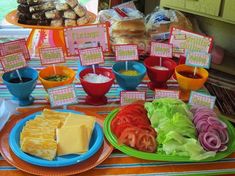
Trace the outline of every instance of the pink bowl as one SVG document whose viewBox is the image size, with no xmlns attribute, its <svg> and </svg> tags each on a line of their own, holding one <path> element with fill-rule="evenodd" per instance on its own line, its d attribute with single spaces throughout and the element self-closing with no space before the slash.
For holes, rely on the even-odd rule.
<svg viewBox="0 0 235 176">
<path fill-rule="evenodd" d="M 94 83 L 88 82 L 83 79 L 84 76 L 89 73 L 93 73 L 93 72 L 92 68 L 86 68 L 80 72 L 79 76 L 81 84 L 82 85 L 84 90 L 88 95 L 86 98 L 86 102 L 87 104 L 96 105 L 102 105 L 107 103 L 107 98 L 105 95 L 110 89 L 112 85 L 114 82 L 115 77 L 111 70 L 103 68 L 95 68 L 95 70 L 96 74 L 100 74 L 108 77 L 111 79 L 107 82 L 103 83 Z"/>
<path fill-rule="evenodd" d="M 150 56 L 144 60 L 144 63 L 147 69 L 147 74 L 151 82 L 149 84 L 149 88 L 153 90 L 156 88 L 167 88 L 167 86 L 166 81 L 171 77 L 174 72 L 174 70 L 177 65 L 172 59 L 168 58 L 162 58 L 162 66 L 163 66 L 169 69 L 167 70 L 161 70 L 153 68 L 155 66 L 160 66 L 160 58 L 158 57 Z"/>
</svg>

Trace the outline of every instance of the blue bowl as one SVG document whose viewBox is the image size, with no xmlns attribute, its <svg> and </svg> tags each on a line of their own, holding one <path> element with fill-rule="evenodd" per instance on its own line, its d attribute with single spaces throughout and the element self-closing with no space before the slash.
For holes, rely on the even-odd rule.
<svg viewBox="0 0 235 176">
<path fill-rule="evenodd" d="M 126 66 L 125 62 L 117 62 L 113 65 L 112 69 L 114 74 L 115 74 L 116 80 L 120 87 L 125 90 L 136 90 L 137 86 L 140 84 L 146 73 L 146 69 L 144 65 L 138 62 L 134 61 L 128 61 L 128 69 L 131 70 L 136 70 L 139 74 L 136 76 L 127 76 L 120 73 L 121 70 L 125 70 L 126 69 L 125 66 Z"/>
<path fill-rule="evenodd" d="M 23 68 L 19 69 L 19 72 L 22 78 L 31 78 L 31 80 L 26 82 L 15 83 L 9 82 L 13 79 L 18 78 L 17 72 L 15 71 L 7 72 L 2 75 L 3 82 L 7 87 L 9 91 L 14 97 L 14 99 L 18 100 L 20 106 L 24 106 L 29 105 L 33 103 L 33 97 L 31 96 L 30 95 L 36 86 L 37 81 L 38 77 L 38 73 L 35 69 L 28 67 Z"/>
<path fill-rule="evenodd" d="M 11 149 L 14 153 L 17 156 L 21 159 L 31 164 L 46 167 L 61 167 L 73 165 L 86 160 L 91 157 L 99 150 L 103 143 L 104 138 L 103 135 L 102 127 L 96 122 L 92 134 L 89 146 L 89 150 L 86 153 L 82 154 L 73 154 L 61 156 L 57 156 L 54 160 L 51 161 L 40 158 L 23 152 L 20 147 L 20 134 L 27 121 L 28 121 L 35 118 L 36 116 L 41 114 L 41 112 L 37 112 L 26 117 L 18 122 L 11 131 L 9 137 L 9 145 Z M 66 112 L 70 112 L 78 114 L 83 114 L 81 113 L 76 111 L 70 110 L 58 110 L 56 111 Z"/>
</svg>

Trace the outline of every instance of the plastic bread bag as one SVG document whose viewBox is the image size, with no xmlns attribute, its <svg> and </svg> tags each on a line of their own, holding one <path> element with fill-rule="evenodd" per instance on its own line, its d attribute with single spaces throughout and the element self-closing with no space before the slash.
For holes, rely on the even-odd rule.
<svg viewBox="0 0 235 176">
<path fill-rule="evenodd" d="M 17 112 L 16 109 L 18 106 L 18 104 L 10 100 L 8 100 L 0 99 L 0 132 L 4 126 L 9 119 L 11 115 L 16 113 Z"/>
<path fill-rule="evenodd" d="M 170 10 L 160 9 L 158 6 L 153 12 L 146 16 L 145 20 L 146 24 L 146 28 L 147 34 L 153 41 L 160 40 L 165 40 L 169 39 L 170 33 L 170 29 L 173 27 L 175 27 L 187 30 L 192 30 L 192 25 L 190 21 L 184 16 L 184 14 L 178 11 L 174 10 Z"/>
</svg>

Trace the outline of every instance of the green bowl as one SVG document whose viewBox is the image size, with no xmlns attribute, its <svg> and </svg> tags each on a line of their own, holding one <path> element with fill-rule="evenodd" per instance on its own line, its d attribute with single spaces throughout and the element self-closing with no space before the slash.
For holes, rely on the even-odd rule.
<svg viewBox="0 0 235 176">
<path fill-rule="evenodd" d="M 214 161 L 219 160 L 226 157 L 231 154 L 235 151 L 235 139 L 235 129 L 232 124 L 221 115 L 218 117 L 225 123 L 226 123 L 230 140 L 227 146 L 228 147 L 226 151 L 220 152 L 219 152 L 213 157 L 208 158 L 203 160 L 192 160 L 188 157 L 173 155 L 167 155 L 164 153 L 150 153 L 139 151 L 123 144 L 122 145 L 118 144 L 118 142 L 116 136 L 112 133 L 111 128 L 111 123 L 112 121 L 115 117 L 119 110 L 120 109 L 115 109 L 106 117 L 104 123 L 104 128 L 103 126 L 105 136 L 110 143 L 117 149 L 128 155 L 138 158 L 149 160 L 167 161 L 176 162 L 201 162 Z"/>
</svg>

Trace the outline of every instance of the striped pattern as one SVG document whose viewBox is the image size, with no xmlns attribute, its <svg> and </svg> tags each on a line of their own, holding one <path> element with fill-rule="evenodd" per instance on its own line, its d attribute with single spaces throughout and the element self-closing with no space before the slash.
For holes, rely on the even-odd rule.
<svg viewBox="0 0 235 176">
<path fill-rule="evenodd" d="M 104 175 L 133 176 L 139 175 L 144 176 L 149 176 L 168 175 L 172 176 L 179 175 L 209 175 L 218 174 L 218 175 L 235 173 L 235 153 L 226 158 L 219 161 L 203 163 L 181 163 L 171 162 L 149 161 L 127 156 L 127 155 L 122 153 L 115 149 L 112 154 L 102 163 L 95 168 L 79 175 L 83 176 Z M 78 106 L 71 107 L 71 109 L 75 109 L 82 112 L 88 113 L 97 113 L 105 118 L 108 113 L 115 108 L 119 107 L 119 93 L 120 89 L 117 84 L 113 85 L 110 91 L 107 96 L 109 103 L 105 106 L 95 107 L 84 104 L 84 100 L 85 94 L 81 86 L 77 80 L 76 82 L 76 91 L 80 101 Z M 0 175 L 21 176 L 26 176 L 31 175 L 17 169 L 9 164 L 0 156 Z M 35 105 L 25 108 L 21 108 L 20 111 L 21 113 L 29 111 L 33 107 L 48 103 L 46 99 L 47 95 L 40 82 L 33 93 L 36 99 Z M 147 79 L 145 79 L 138 88 L 141 90 L 147 90 L 147 97 L 150 101 L 153 97 L 153 92 L 147 89 Z M 10 98 L 11 96 L 4 85 L 0 82 L 0 98 Z M 30 62 L 30 66 L 32 66 L 39 70 L 42 68 L 40 65 L 38 60 Z M 104 67 L 110 68 L 113 62 L 113 58 L 107 58 Z M 77 63 L 73 61 L 68 61 L 67 64 L 70 67 L 77 70 Z M 170 81 L 170 86 L 175 87 L 176 85 L 174 81 Z"/>
</svg>

